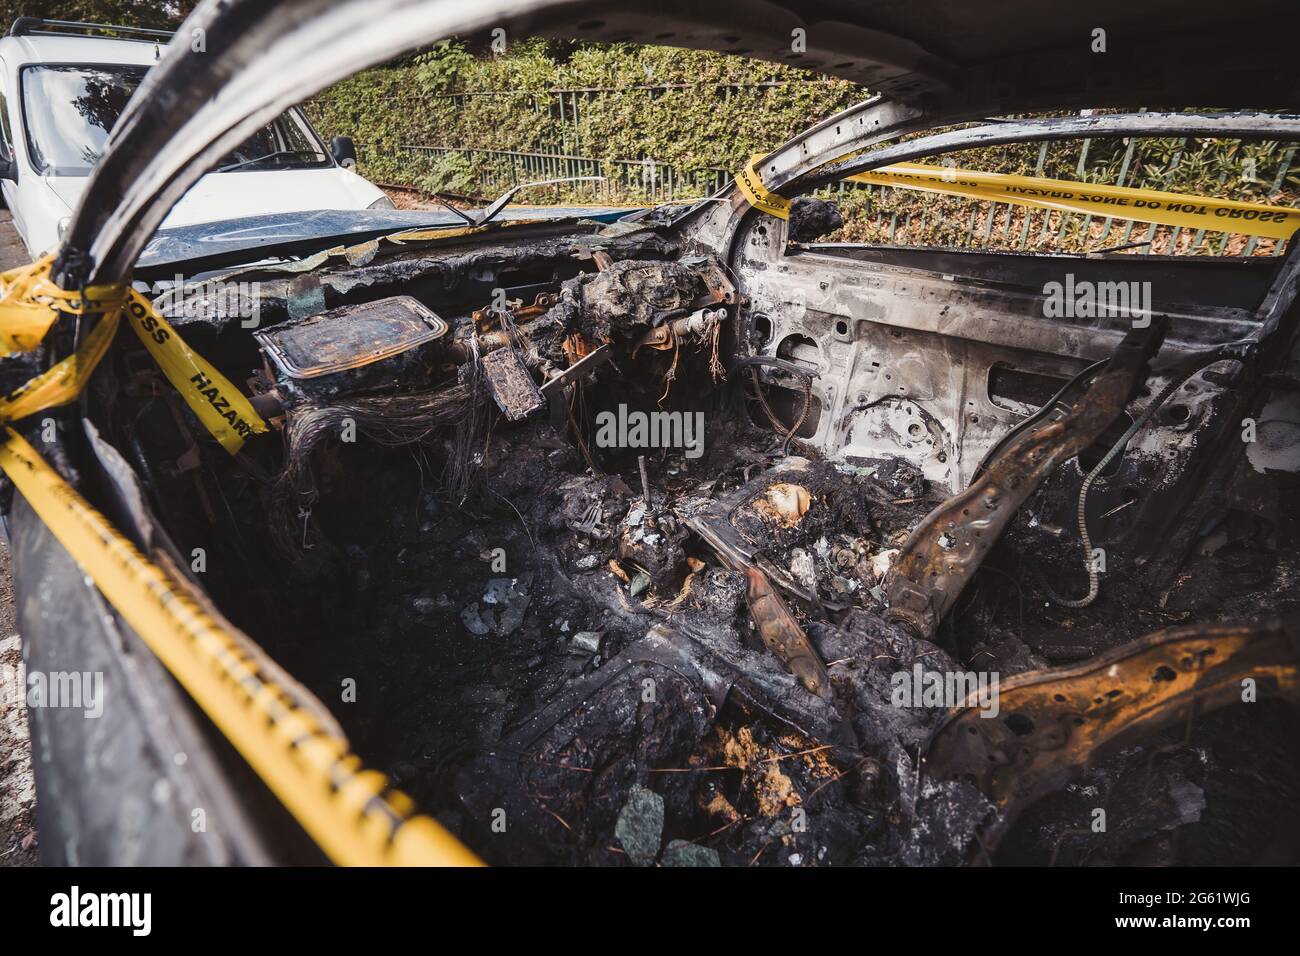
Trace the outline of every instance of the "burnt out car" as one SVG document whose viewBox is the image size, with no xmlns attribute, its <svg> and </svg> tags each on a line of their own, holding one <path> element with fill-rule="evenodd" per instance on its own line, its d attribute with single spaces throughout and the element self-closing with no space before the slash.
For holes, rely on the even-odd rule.
<svg viewBox="0 0 1300 956">
<path fill-rule="evenodd" d="M 705 4 L 235 0 L 201 4 L 127 106 L 51 265 L 49 296 L 65 313 L 36 349 L 3 360 L 11 389 L 81 348 L 119 307 L 139 337 L 118 336 L 74 402 L 19 419 L 1 460 L 16 489 L 6 512 L 28 673 L 103 674 L 103 713 L 32 707 L 42 853 L 50 863 L 460 862 L 639 865 L 1296 862 L 1298 624 L 1295 614 L 1296 538 L 1297 242 L 1277 240 L 1277 256 L 1138 256 L 1104 248 L 1069 254 L 819 241 L 837 222 L 823 187 L 873 170 L 969 150 L 1118 136 L 1296 141 L 1295 8 L 1268 0 L 1086 5 L 813 2 Z M 185 190 L 256 127 L 342 77 L 440 37 L 498 28 L 522 34 L 687 45 L 794 63 L 862 83 L 873 95 L 758 159 L 712 199 L 635 211 L 329 212 L 157 231 Z M 1117 308 L 1086 308 L 1079 289 L 1133 291 Z M 128 296 L 123 283 L 166 284 L 162 294 Z M 158 338 L 186 347 L 186 375 Z"/>
</svg>

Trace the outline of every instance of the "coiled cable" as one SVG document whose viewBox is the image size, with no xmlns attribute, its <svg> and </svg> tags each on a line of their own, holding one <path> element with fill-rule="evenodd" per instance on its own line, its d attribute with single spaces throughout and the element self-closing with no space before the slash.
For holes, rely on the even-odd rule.
<svg viewBox="0 0 1300 956">
<path fill-rule="evenodd" d="M 1092 544 L 1087 523 L 1086 511 L 1088 495 L 1094 483 L 1116 457 L 1122 452 L 1133 437 L 1174 392 L 1195 374 L 1219 359 L 1217 351 L 1214 358 L 1207 362 L 1202 362 L 1180 375 L 1176 375 L 1155 397 L 1095 466 L 1086 475 L 1081 486 L 1077 502 L 1077 524 L 1089 581 L 1088 593 L 1081 598 L 1072 599 L 1056 593 L 1040 574 L 1040 585 L 1049 599 L 1055 604 L 1070 608 L 1081 608 L 1089 606 L 1099 596 L 1100 572 L 1092 554 Z"/>
</svg>

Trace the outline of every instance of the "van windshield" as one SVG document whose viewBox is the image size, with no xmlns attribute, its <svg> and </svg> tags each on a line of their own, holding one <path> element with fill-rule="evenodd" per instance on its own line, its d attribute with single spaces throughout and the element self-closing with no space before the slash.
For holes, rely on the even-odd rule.
<svg viewBox="0 0 1300 956">
<path fill-rule="evenodd" d="M 22 84 L 27 140 L 35 169 L 55 176 L 87 176 L 104 151 L 111 130 L 149 69 L 145 66 L 117 65 L 109 66 L 45 65 L 23 69 Z M 253 135 L 215 165 L 218 171 L 236 168 L 245 171 L 285 168 L 311 168 L 331 165 L 331 160 L 307 122 L 297 110 L 288 111 Z"/>
</svg>

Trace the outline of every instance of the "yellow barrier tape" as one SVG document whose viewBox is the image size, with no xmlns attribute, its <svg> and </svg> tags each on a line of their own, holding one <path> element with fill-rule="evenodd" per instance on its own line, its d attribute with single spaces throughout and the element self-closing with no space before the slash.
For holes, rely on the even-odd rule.
<svg viewBox="0 0 1300 956">
<path fill-rule="evenodd" d="M 1287 240 L 1300 226 L 1300 209 L 1103 184 L 1087 184 L 1055 179 L 984 172 L 913 163 L 903 163 L 847 177 L 846 180 L 1075 213 L 1088 213 L 1144 222 Z M 780 218 L 788 218 L 790 201 L 767 190 L 755 168 L 761 157 L 755 157 L 735 180 L 752 205 Z"/>
<path fill-rule="evenodd" d="M 206 360 L 189 348 L 165 319 L 154 310 L 149 300 L 132 289 L 125 310 L 131 327 L 149 351 L 167 378 L 180 393 L 204 426 L 230 454 L 237 453 L 248 436 L 267 431 L 267 425 L 239 390 Z"/>
<path fill-rule="evenodd" d="M 450 239 L 479 234 L 490 229 L 499 230 L 534 225 L 548 221 L 540 219 L 509 219 L 505 220 L 495 220 L 481 225 L 449 228 L 416 228 L 383 236 L 384 241 L 400 244 L 408 242 Z"/>
<path fill-rule="evenodd" d="M 20 352 L 29 352 L 39 345 L 55 319 L 55 313 L 46 307 L 21 303 L 0 302 L 0 357 Z"/>
<path fill-rule="evenodd" d="M 437 229 L 413 229 L 385 236 L 384 240 L 397 244 L 420 241 L 457 238 L 477 234 L 486 231 L 488 227 L 484 225 Z"/>
<path fill-rule="evenodd" d="M 9 429 L 0 450 L 0 464 L 31 507 L 111 603 L 330 858 L 339 865 L 480 865 L 478 858 L 431 817 L 409 815 L 414 805 L 404 794 L 388 789 L 384 775 L 362 769 L 343 739 L 329 733 L 285 691 L 266 676 L 236 640 L 183 589 L 120 534 L 43 460 L 22 437 Z"/>
<path fill-rule="evenodd" d="M 764 212 L 782 219 L 788 218 L 791 201 L 767 189 L 757 168 L 762 156 L 755 156 L 735 177 L 736 184 L 752 206 Z"/>
<path fill-rule="evenodd" d="M 0 397 L 0 424 L 15 421 L 49 408 L 68 403 L 78 396 L 110 345 L 119 323 L 120 311 L 105 315 L 85 338 L 74 354 L 62 360 L 43 373 L 31 379 L 7 395 Z"/>
<path fill-rule="evenodd" d="M 55 255 L 49 254 L 31 264 L 0 273 L 0 357 L 19 352 L 27 352 L 37 347 L 60 312 L 79 314 L 115 311 L 121 304 L 124 297 L 120 286 L 89 287 L 83 295 L 62 290 L 48 276 Z"/>
<path fill-rule="evenodd" d="M 100 314 L 101 318 L 72 355 L 0 399 L 0 423 L 6 423 L 76 399 L 108 348 L 124 311 L 138 337 L 208 431 L 231 455 L 238 452 L 248 436 L 266 431 L 267 426 L 242 393 L 213 366 L 190 348 L 144 296 L 124 285 L 91 287 L 79 293 L 63 290 L 49 278 L 53 254 L 30 265 L 0 274 L 0 357 L 36 349 L 61 313 Z"/>
</svg>

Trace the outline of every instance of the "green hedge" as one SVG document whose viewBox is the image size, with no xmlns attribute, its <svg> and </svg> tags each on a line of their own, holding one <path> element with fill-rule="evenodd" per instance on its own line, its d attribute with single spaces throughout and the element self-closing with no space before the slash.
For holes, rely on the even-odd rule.
<svg viewBox="0 0 1300 956">
<path fill-rule="evenodd" d="M 569 153 L 603 160 L 651 158 L 684 171 L 714 166 L 734 170 L 751 154 L 767 151 L 813 123 L 866 97 L 867 92 L 851 83 L 827 80 L 795 69 L 725 54 L 623 44 L 605 45 L 526 40 L 500 55 L 472 53 L 458 41 L 443 42 L 424 54 L 358 75 L 322 93 L 307 106 L 314 120 L 326 135 L 348 134 L 364 146 L 361 171 L 376 181 L 465 194 L 485 193 L 474 162 L 462 156 L 416 157 L 397 148 L 406 145 Z M 1141 139 L 1127 159 L 1125 185 L 1284 205 L 1294 205 L 1300 180 L 1300 162 L 1277 184 L 1290 146 L 1273 142 L 1244 144 L 1234 140 Z M 979 224 L 972 245 L 997 245 L 1018 239 L 1024 211 L 1000 206 L 994 215 L 996 242 L 982 240 L 988 204 L 936 197 L 905 190 L 856 190 L 841 197 L 847 226 L 836 238 L 882 241 L 890 216 L 914 217 L 906 242 L 965 242 L 971 208 Z M 1046 151 L 1041 176 L 1091 182 L 1116 182 L 1129 150 L 1126 139 L 1092 139 L 1081 175 L 1078 168 L 1084 141 L 1053 142 Z M 1029 248 L 1091 248 L 1114 237 L 1098 221 L 1074 217 L 1063 232 L 1033 215 Z M 953 153 L 953 161 L 965 168 L 1028 174 L 1038 172 L 1039 143 Z M 549 192 L 532 200 L 581 196 Z M 555 90 L 578 90 L 574 122 L 574 97 Z M 1144 238 L 1145 225 L 1132 231 Z"/>
<path fill-rule="evenodd" d="M 362 73 L 324 92 L 309 104 L 309 113 L 325 135 L 346 134 L 368 147 L 365 172 L 378 180 L 411 184 L 410 159 L 394 151 L 400 145 L 450 146 L 489 149 L 565 151 L 604 160 L 649 158 L 687 170 L 717 165 L 732 169 L 740 158 L 771 148 L 817 120 L 864 97 L 860 88 L 843 81 L 823 82 L 803 71 L 717 53 L 627 45 L 578 45 L 531 40 L 515 43 L 506 55 L 471 56 L 462 45 L 451 41 L 410 60 Z M 622 91 L 577 94 L 577 123 L 572 122 L 573 96 L 556 96 L 550 90 L 608 88 Z M 725 87 L 774 82 L 786 85 Z M 472 95 L 504 90 L 506 95 Z"/>
</svg>

